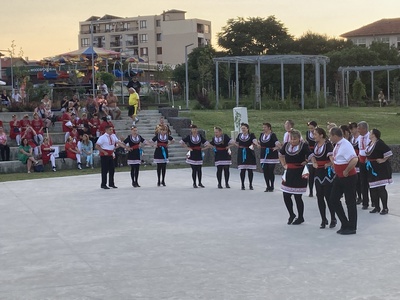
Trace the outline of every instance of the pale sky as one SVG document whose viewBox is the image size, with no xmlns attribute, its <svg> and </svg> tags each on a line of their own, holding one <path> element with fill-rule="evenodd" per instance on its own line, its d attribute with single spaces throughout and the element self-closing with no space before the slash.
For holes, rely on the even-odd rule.
<svg viewBox="0 0 400 300">
<path fill-rule="evenodd" d="M 365 0 L 337 0 L 333 1 L 315 0 L 218 0 L 187 1 L 169 0 L 147 0 L 143 1 L 121 0 L 114 1 L 106 0 L 99 0 L 92 2 L 77 0 L 64 1 L 54 0 L 14 0 L 6 2 L 2 0 L 1 7 L 0 27 L 2 31 L 0 37 L 0 49 L 9 49 L 13 39 L 17 47 L 17 55 L 21 47 L 26 58 L 33 59 L 39 59 L 78 49 L 78 40 L 79 22 L 87 19 L 93 15 L 101 16 L 108 14 L 123 17 L 134 17 L 140 15 L 160 15 L 164 10 L 175 9 L 187 11 L 186 18 L 196 18 L 210 20 L 212 23 L 213 45 L 216 46 L 216 35 L 230 18 L 245 17 L 259 17 L 266 18 L 272 14 L 288 28 L 289 34 L 298 37 L 309 30 L 316 33 L 325 34 L 332 37 L 337 37 L 344 33 L 384 18 L 395 18 L 400 17 L 400 0 L 383 0 L 379 1 Z"/>
</svg>

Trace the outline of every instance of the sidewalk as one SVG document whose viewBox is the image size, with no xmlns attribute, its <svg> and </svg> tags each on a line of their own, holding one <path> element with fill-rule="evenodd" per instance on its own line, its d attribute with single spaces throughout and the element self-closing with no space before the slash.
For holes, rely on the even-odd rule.
<svg viewBox="0 0 400 300">
<path fill-rule="evenodd" d="M 0 183 L 2 194 L 0 201 L 0 299 L 66 299 L 109 299 L 113 300 L 138 299 L 233 299 L 237 300 L 258 299 L 284 300 L 289 299 L 320 300 L 341 299 L 400 299 L 399 271 L 400 267 L 400 202 L 400 174 L 394 174 L 395 184 L 389 186 L 389 215 L 383 216 L 359 209 L 357 235 L 345 236 L 336 234 L 337 229 L 319 229 L 320 221 L 316 198 L 305 197 L 305 223 L 298 226 L 286 225 L 288 217 L 279 188 L 280 177 L 276 176 L 276 190 L 266 194 L 262 174 L 255 173 L 254 190 L 240 191 L 239 170 L 231 169 L 231 189 L 217 190 L 214 167 L 203 168 L 203 183 L 207 188 L 192 189 L 191 169 L 167 170 L 166 187 L 156 187 L 156 171 L 141 171 L 139 179 L 140 188 L 132 188 L 129 173 L 116 173 L 116 185 L 120 188 L 107 190 L 100 189 L 100 174 L 83 176 Z"/>
</svg>

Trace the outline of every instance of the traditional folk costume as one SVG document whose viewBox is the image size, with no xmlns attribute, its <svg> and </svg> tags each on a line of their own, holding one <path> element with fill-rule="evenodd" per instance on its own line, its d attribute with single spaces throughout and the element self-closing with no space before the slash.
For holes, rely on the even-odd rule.
<svg viewBox="0 0 400 300">
<path fill-rule="evenodd" d="M 214 136 L 210 142 L 211 145 L 215 147 L 214 149 L 215 157 L 215 165 L 217 168 L 217 175 L 216 173 L 218 184 L 218 188 L 222 188 L 222 173 L 224 173 L 225 183 L 225 188 L 230 188 L 229 181 L 230 173 L 229 168 L 232 163 L 231 158 L 231 153 L 228 147 L 235 142 L 226 134 L 224 134 L 220 137 Z"/>
<path fill-rule="evenodd" d="M 302 198 L 302 194 L 306 192 L 307 188 L 307 177 L 302 175 L 305 167 L 304 163 L 310 154 L 309 148 L 307 144 L 301 141 L 299 145 L 293 146 L 289 143 L 285 143 L 284 146 L 280 149 L 279 154 L 285 157 L 286 167 L 285 175 L 282 182 L 281 189 L 283 192 L 284 201 L 289 214 L 288 224 L 300 224 L 304 222 L 303 212 L 304 214 L 304 204 Z M 294 213 L 293 208 L 292 195 L 294 195 L 295 200 L 298 212 L 298 218 L 294 220 L 296 216 Z"/>
<path fill-rule="evenodd" d="M 241 178 L 242 190 L 246 189 L 244 185 L 245 177 L 245 173 L 248 169 L 249 185 L 250 190 L 254 189 L 252 185 L 253 179 L 253 172 L 256 168 L 256 160 L 254 152 L 250 147 L 258 141 L 253 133 L 249 133 L 246 135 L 240 133 L 237 138 L 236 141 L 239 147 L 238 151 L 237 158 L 238 169 L 241 170 L 240 177 Z"/>
<path fill-rule="evenodd" d="M 313 188 L 314 182 L 315 170 L 311 163 L 310 163 L 306 166 L 308 167 L 309 175 L 308 181 L 309 191 L 309 196 L 312 197 L 313 195 Z M 309 129 L 306 133 L 306 140 L 308 144 L 310 151 L 313 152 L 316 142 L 315 143 L 314 133 L 310 130 Z"/>
<path fill-rule="evenodd" d="M 377 159 L 387 158 L 393 155 L 391 150 L 382 140 L 378 139 L 375 143 L 371 142 L 365 150 L 366 156 L 367 154 L 366 168 L 368 172 L 368 179 L 370 191 L 371 199 L 372 203 L 375 204 L 375 208 L 370 212 L 380 212 L 380 199 L 382 202 L 383 209 L 382 214 L 386 214 L 388 211 L 387 200 L 388 202 L 388 194 L 386 190 L 386 185 L 393 183 L 392 176 L 392 169 L 389 159 L 382 163 L 378 163 Z"/>
<path fill-rule="evenodd" d="M 201 147 L 202 144 L 206 146 L 210 143 L 203 137 L 198 133 L 195 137 L 191 134 L 184 138 L 180 142 L 181 144 L 185 144 L 193 150 L 189 151 L 186 159 L 186 163 L 190 164 L 192 169 L 192 173 L 193 187 L 197 189 L 196 180 L 196 176 L 198 179 L 198 186 L 203 187 L 202 180 L 202 175 L 203 153 Z"/>
<path fill-rule="evenodd" d="M 132 186 L 135 187 L 141 187 L 138 183 L 139 170 L 141 162 L 142 152 L 143 152 L 140 146 L 141 143 L 146 143 L 146 141 L 141 135 L 137 135 L 135 138 L 133 135 L 129 135 L 123 142 L 124 144 L 129 145 L 130 149 L 131 149 L 128 153 L 127 163 L 131 166 L 131 172 Z"/>
<path fill-rule="evenodd" d="M 328 225 L 328 221 L 326 217 L 326 207 L 325 200 L 330 212 L 331 219 L 330 228 L 336 227 L 336 222 L 334 207 L 330 201 L 330 196 L 332 188 L 332 184 L 335 176 L 335 174 L 332 167 L 330 166 L 326 168 L 325 165 L 330 163 L 329 155 L 332 155 L 333 147 L 330 141 L 325 141 L 323 145 L 319 146 L 317 142 L 314 146 L 313 152 L 308 159 L 314 158 L 318 166 L 314 168 L 315 172 L 314 180 L 315 184 L 318 207 L 319 209 L 322 221 L 321 224 L 321 228 L 325 228 L 326 225 Z"/>
<path fill-rule="evenodd" d="M 265 192 L 269 192 L 274 190 L 274 183 L 275 177 L 274 173 L 275 165 L 279 162 L 278 155 L 278 151 L 273 149 L 279 142 L 275 133 L 272 132 L 266 136 L 265 132 L 260 134 L 259 143 L 261 147 L 260 156 L 260 163 L 263 170 L 264 177 L 267 187 Z"/>
<path fill-rule="evenodd" d="M 364 135 L 364 136 L 360 135 L 358 136 L 359 158 L 359 165 L 360 171 L 359 176 L 361 188 L 362 199 L 362 203 L 363 209 L 367 209 L 369 205 L 369 191 L 368 176 L 368 172 L 366 169 L 366 157 L 365 150 L 367 146 L 370 142 L 369 136 L 369 132 Z"/>
<path fill-rule="evenodd" d="M 157 174 L 158 180 L 157 184 L 159 187 L 161 183 L 164 187 L 165 186 L 165 182 L 166 164 L 169 162 L 168 157 L 168 147 L 169 141 L 173 141 L 174 140 L 172 136 L 167 134 L 164 135 L 160 133 L 155 136 L 152 139 L 153 142 L 156 142 L 156 148 L 154 154 L 154 161 L 157 165 Z M 161 177 L 161 182 L 160 180 Z"/>
<path fill-rule="evenodd" d="M 359 162 L 358 162 L 355 168 L 356 168 L 357 176 L 356 192 L 357 196 L 357 204 L 361 204 L 362 202 L 361 186 L 360 173 L 360 169 Z M 358 138 L 358 137 L 351 136 L 350 139 L 351 144 L 352 144 L 357 156 L 359 155 Z"/>
</svg>

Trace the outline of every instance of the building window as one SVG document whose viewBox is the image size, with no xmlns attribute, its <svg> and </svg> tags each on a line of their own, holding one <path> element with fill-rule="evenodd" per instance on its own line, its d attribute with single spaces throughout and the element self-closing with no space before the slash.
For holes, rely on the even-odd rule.
<svg viewBox="0 0 400 300">
<path fill-rule="evenodd" d="M 358 46 L 362 47 L 366 47 L 366 39 L 364 38 L 355 38 L 354 40 L 353 38 L 353 43 Z"/>
<path fill-rule="evenodd" d="M 156 20 L 156 27 L 161 27 L 161 20 Z"/>
<path fill-rule="evenodd" d="M 146 34 L 140 34 L 139 37 L 141 43 L 146 43 L 148 40 L 148 35 Z"/>
<path fill-rule="evenodd" d="M 147 21 L 145 20 L 140 20 L 140 29 L 148 28 L 147 27 Z"/>
<path fill-rule="evenodd" d="M 204 26 L 204 33 L 206 34 L 210 33 L 210 26 L 206 24 Z"/>
<path fill-rule="evenodd" d="M 397 49 L 399 49 L 400 51 L 400 37 L 397 37 Z"/>
<path fill-rule="evenodd" d="M 162 55 L 162 47 L 157 47 L 157 55 Z"/>
<path fill-rule="evenodd" d="M 81 47 L 85 47 L 89 46 L 89 38 L 82 38 L 81 41 Z"/>
<path fill-rule="evenodd" d="M 123 23 L 123 29 L 124 31 L 128 31 L 129 29 L 129 27 L 130 23 Z"/>
<path fill-rule="evenodd" d="M 157 33 L 156 38 L 157 41 L 161 41 L 162 40 L 161 37 L 161 33 Z"/>
<path fill-rule="evenodd" d="M 148 54 L 148 48 L 146 47 L 142 47 L 144 48 L 140 48 L 140 56 L 147 56 Z"/>
<path fill-rule="evenodd" d="M 109 32 L 113 29 L 112 28 L 111 24 L 105 24 L 105 32 Z"/>
</svg>

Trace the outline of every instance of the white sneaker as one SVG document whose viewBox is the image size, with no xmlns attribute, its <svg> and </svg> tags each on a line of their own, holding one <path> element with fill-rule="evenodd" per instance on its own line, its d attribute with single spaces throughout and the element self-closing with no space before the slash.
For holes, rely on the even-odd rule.
<svg viewBox="0 0 400 300">
<path fill-rule="evenodd" d="M 81 170 L 82 168 L 80 162 L 78 165 L 78 169 Z"/>
<path fill-rule="evenodd" d="M 52 170 L 54 172 L 56 172 L 56 167 L 53 167 Z"/>
</svg>

